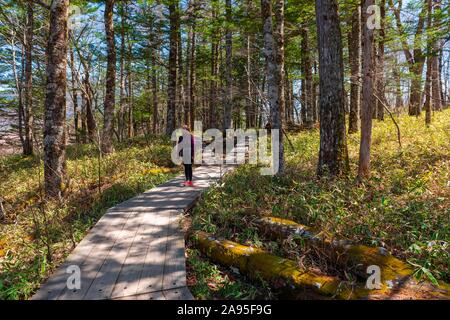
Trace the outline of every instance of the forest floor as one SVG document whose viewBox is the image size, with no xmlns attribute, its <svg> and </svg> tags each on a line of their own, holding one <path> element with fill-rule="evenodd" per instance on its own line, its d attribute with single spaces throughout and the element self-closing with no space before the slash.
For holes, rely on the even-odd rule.
<svg viewBox="0 0 450 320">
<path fill-rule="evenodd" d="M 174 167 L 170 156 L 172 147 L 167 139 L 155 137 L 136 138 L 116 146 L 116 152 L 110 156 L 100 159 L 98 149 L 95 145 L 69 146 L 67 169 L 71 179 L 66 187 L 65 198 L 62 202 L 58 201 L 48 202 L 41 201 L 42 197 L 43 163 L 39 156 L 27 157 L 16 155 L 0 157 L 0 193 L 6 216 L 0 223 L 0 299 L 28 299 L 49 275 L 64 259 L 91 228 L 109 208 L 166 181 L 179 174 L 179 167 Z"/>
<path fill-rule="evenodd" d="M 318 129 L 291 134 L 294 150 L 286 143 L 287 174 L 279 178 L 260 175 L 257 167 L 249 165 L 242 166 L 225 178 L 225 182 L 207 191 L 192 212 L 191 219 L 185 224 L 192 230 L 204 230 L 240 243 L 264 248 L 270 252 L 295 260 L 302 267 L 350 278 L 312 248 L 294 241 L 275 242 L 265 238 L 256 228 L 255 220 L 262 216 L 284 217 L 328 232 L 337 237 L 346 238 L 362 244 L 384 247 L 396 256 L 408 262 L 415 269 L 417 278 L 450 282 L 449 268 L 450 148 L 450 110 L 433 114 L 433 123 L 429 128 L 425 128 L 423 116 L 418 118 L 405 116 L 398 118 L 401 129 L 403 149 L 399 149 L 395 126 L 389 118 L 382 122 L 374 121 L 372 161 L 372 178 L 359 186 L 355 180 L 358 156 L 359 134 L 350 135 L 348 139 L 351 168 L 350 175 L 339 180 L 319 179 L 315 176 L 319 138 Z M 148 137 L 131 140 L 117 145 L 114 155 L 99 159 L 96 145 L 72 146 L 68 148 L 68 172 L 71 180 L 66 187 L 66 196 L 63 202 L 41 202 L 43 166 L 41 157 L 24 157 L 17 155 L 0 157 L 0 194 L 7 217 L 0 224 L 0 299 L 25 299 L 30 297 L 39 286 L 64 259 L 108 208 L 166 181 L 179 173 L 179 168 L 174 166 L 170 157 L 171 145 L 166 138 Z M 212 263 L 197 250 L 192 242 L 188 242 L 187 255 L 188 285 L 197 299 L 225 298 L 230 299 L 276 298 L 276 293 L 262 281 L 250 281 L 232 269 Z"/>
<path fill-rule="evenodd" d="M 235 242 L 261 248 L 276 255 L 294 260 L 303 268 L 338 276 L 342 279 L 352 280 L 352 273 L 340 268 L 313 246 L 290 239 L 283 241 L 271 241 L 257 229 L 257 219 L 263 216 L 272 216 L 286 218 L 329 233 L 332 237 L 347 239 L 370 246 L 384 247 L 395 256 L 405 261 L 414 269 L 416 279 L 433 282 L 450 282 L 449 248 L 450 232 L 450 110 L 433 113 L 433 123 L 428 129 L 424 123 L 424 116 L 418 117 L 401 116 L 397 119 L 401 130 L 402 150 L 399 149 L 396 127 L 388 116 L 384 121 L 374 121 L 372 155 L 372 178 L 363 184 L 356 183 L 359 143 L 359 133 L 348 137 L 351 172 L 348 177 L 336 180 L 320 179 L 315 176 L 319 143 L 319 130 L 301 132 L 291 137 L 295 150 L 286 145 L 286 174 L 279 178 L 260 175 L 257 167 L 249 165 L 242 166 L 225 178 L 223 183 L 207 191 L 192 213 L 191 231 L 202 230 Z M 191 241 L 188 245 L 188 283 L 193 294 L 198 299 L 231 299 L 276 298 L 278 294 L 263 281 L 248 280 L 235 269 L 215 264 L 202 255 Z"/>
</svg>

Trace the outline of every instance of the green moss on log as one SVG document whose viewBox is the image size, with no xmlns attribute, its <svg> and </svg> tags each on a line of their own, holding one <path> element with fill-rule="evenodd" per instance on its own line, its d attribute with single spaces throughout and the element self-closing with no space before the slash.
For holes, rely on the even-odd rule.
<svg viewBox="0 0 450 320">
<path fill-rule="evenodd" d="M 273 217 L 265 217 L 258 220 L 258 227 L 269 235 L 275 238 L 286 238 L 294 235 L 299 236 L 307 240 L 315 242 L 319 241 L 324 244 L 339 257 L 339 263 L 345 266 L 353 266 L 358 274 L 367 277 L 366 271 L 368 266 L 375 265 L 380 268 L 382 286 L 380 290 L 374 290 L 379 294 L 388 294 L 393 290 L 406 284 L 412 288 L 420 288 L 421 291 L 424 286 L 415 282 L 412 278 L 413 274 L 413 269 L 409 267 L 406 263 L 391 255 L 384 248 L 377 248 L 360 245 L 353 245 L 347 240 L 334 240 L 328 234 L 319 232 L 307 226 L 295 222 L 291 220 Z M 437 288 L 428 284 L 426 290 L 430 291 L 429 294 L 438 298 L 445 297 L 449 297 L 449 285 L 444 283 Z M 358 295 L 364 295 L 363 289 Z"/>
<path fill-rule="evenodd" d="M 321 275 L 313 272 L 300 269 L 294 261 L 278 257 L 263 250 L 242 245 L 231 241 L 218 239 L 204 232 L 197 232 L 194 236 L 199 249 L 211 259 L 223 265 L 237 267 L 241 273 L 245 274 L 251 278 L 261 278 L 267 281 L 277 288 L 283 287 L 289 289 L 294 296 L 300 290 L 309 290 L 325 297 L 334 297 L 342 299 L 354 298 L 352 291 L 343 284 L 342 281 L 335 277 L 325 275 Z"/>
</svg>

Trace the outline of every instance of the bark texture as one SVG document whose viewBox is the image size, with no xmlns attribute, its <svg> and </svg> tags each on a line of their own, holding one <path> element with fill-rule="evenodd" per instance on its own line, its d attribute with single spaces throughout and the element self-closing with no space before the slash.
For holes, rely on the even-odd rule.
<svg viewBox="0 0 450 320">
<path fill-rule="evenodd" d="M 61 195 L 65 178 L 66 132 L 65 126 L 66 112 L 66 91 L 67 85 L 66 72 L 67 66 L 68 32 L 67 24 L 68 14 L 69 0 L 54 0 L 51 6 L 50 13 L 50 28 L 47 51 L 48 59 L 46 71 L 47 80 L 46 85 L 45 111 L 44 128 L 44 161 L 45 191 L 47 196 L 52 197 Z"/>
<path fill-rule="evenodd" d="M 360 87 L 361 59 L 361 8 L 358 4 L 353 10 L 350 20 L 350 30 L 348 34 L 349 63 L 350 65 L 350 95 L 349 126 L 348 130 L 349 134 L 358 132 L 359 125 L 360 103 L 361 99 L 360 95 L 361 91 Z"/>
<path fill-rule="evenodd" d="M 367 178 L 370 174 L 370 154 L 371 146 L 372 126 L 373 98 L 373 78 L 374 74 L 373 61 L 373 29 L 362 27 L 363 47 L 362 46 L 363 53 L 363 64 L 362 68 L 363 78 L 362 106 L 361 115 L 361 135 L 359 159 L 358 175 L 359 179 Z M 364 0 L 362 17 L 363 15 L 363 26 L 368 17 L 367 10 L 366 8 L 374 4 L 374 0 Z"/>
<path fill-rule="evenodd" d="M 232 7 L 231 0 L 226 0 L 226 20 L 225 51 L 226 55 L 225 64 L 225 80 L 226 84 L 224 102 L 224 117 L 223 130 L 231 128 L 232 122 L 232 105 L 233 101 L 232 96 L 232 33 L 231 29 L 232 17 Z"/>
<path fill-rule="evenodd" d="M 101 145 L 102 152 L 107 154 L 113 152 L 114 150 L 112 142 L 113 132 L 115 101 L 115 91 L 116 69 L 116 54 L 114 34 L 113 11 L 115 0 L 107 0 L 106 3 L 104 18 L 105 22 L 106 37 L 107 45 L 107 62 L 106 85 L 106 89 L 104 103 L 104 124 Z"/>
<path fill-rule="evenodd" d="M 343 60 L 342 55 L 340 23 L 338 13 L 338 5 L 336 0 L 316 0 L 316 16 L 318 36 L 319 58 L 320 88 L 320 96 L 319 100 L 320 108 L 320 146 L 318 167 L 317 172 L 319 176 L 328 174 L 333 175 L 337 175 L 345 172 L 349 170 L 348 154 L 346 140 L 345 115 Z"/>
<path fill-rule="evenodd" d="M 177 52 L 178 32 L 177 28 L 178 24 L 178 0 L 171 0 L 169 5 L 169 9 L 170 33 L 169 64 L 168 85 L 168 99 L 167 112 L 166 131 L 166 135 L 170 136 L 175 129 L 176 125 L 176 114 L 177 82 Z"/>
<path fill-rule="evenodd" d="M 268 100 L 267 98 L 270 108 L 271 120 L 271 129 L 279 129 L 279 139 L 278 143 L 279 147 L 278 158 L 278 166 L 273 169 L 279 174 L 283 172 L 284 168 L 284 152 L 283 145 L 282 122 L 279 97 L 280 73 L 276 49 L 276 45 L 273 32 L 272 15 L 272 7 L 271 0 L 261 0 L 261 13 L 263 26 L 264 46 L 264 55 L 266 63 L 267 86 Z M 272 146 L 274 145 L 275 141 L 272 141 Z M 277 155 L 273 154 L 274 158 Z"/>
<path fill-rule="evenodd" d="M 378 99 L 375 99 L 376 103 L 376 116 L 378 120 L 384 120 L 384 106 L 382 105 L 387 105 L 387 100 L 385 96 L 385 89 L 384 66 L 385 37 L 386 38 L 385 32 L 385 28 L 386 12 L 385 7 L 386 5 L 385 0 L 380 0 L 380 27 L 381 27 L 378 31 L 377 47 L 376 66 L 376 92 Z"/>
<path fill-rule="evenodd" d="M 27 19 L 25 37 L 25 105 L 24 130 L 25 128 L 24 145 L 24 155 L 33 155 L 33 126 L 34 118 L 33 101 L 33 97 L 32 60 L 33 59 L 32 52 L 33 48 L 34 28 L 34 16 L 33 1 L 28 0 L 26 5 L 27 11 Z"/>
<path fill-rule="evenodd" d="M 301 31 L 302 39 L 301 43 L 302 65 L 304 81 L 304 86 L 302 86 L 302 90 L 304 90 L 303 99 L 304 109 L 304 118 L 305 122 L 304 124 L 307 128 L 311 128 L 314 123 L 314 107 L 312 99 L 313 99 L 313 87 L 312 68 L 311 57 L 308 34 L 309 32 L 308 28 L 304 27 Z"/>
</svg>

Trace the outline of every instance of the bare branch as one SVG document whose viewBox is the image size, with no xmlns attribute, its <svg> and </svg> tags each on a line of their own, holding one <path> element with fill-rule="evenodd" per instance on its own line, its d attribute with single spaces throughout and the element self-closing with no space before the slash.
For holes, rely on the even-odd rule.
<svg viewBox="0 0 450 320">
<path fill-rule="evenodd" d="M 41 0 L 31 0 L 35 3 L 38 4 L 44 8 L 48 10 L 52 9 L 50 8 L 52 7 Z"/>
</svg>

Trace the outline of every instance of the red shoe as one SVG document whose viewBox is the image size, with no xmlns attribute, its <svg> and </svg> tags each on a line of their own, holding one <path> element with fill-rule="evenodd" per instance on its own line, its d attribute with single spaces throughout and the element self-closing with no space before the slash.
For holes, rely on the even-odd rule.
<svg viewBox="0 0 450 320">
<path fill-rule="evenodd" d="M 189 181 L 185 181 L 183 184 L 183 186 L 189 186 Z"/>
<path fill-rule="evenodd" d="M 186 185 L 190 187 L 193 187 L 194 186 L 192 181 L 188 181 Z"/>
</svg>

